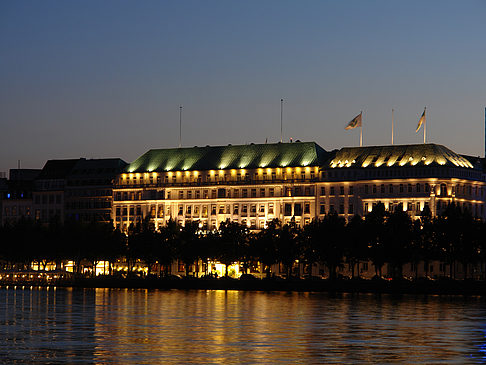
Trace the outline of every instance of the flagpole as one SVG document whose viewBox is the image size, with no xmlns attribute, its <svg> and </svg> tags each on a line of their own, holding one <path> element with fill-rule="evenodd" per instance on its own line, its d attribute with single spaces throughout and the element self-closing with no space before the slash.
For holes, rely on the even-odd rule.
<svg viewBox="0 0 486 365">
<path fill-rule="evenodd" d="M 360 147 L 362 147 L 362 110 L 360 113 L 361 114 L 361 118 L 360 133 Z"/>
<path fill-rule="evenodd" d="M 391 143 L 393 146 L 394 142 L 394 110 L 392 107 L 392 128 Z"/>
<path fill-rule="evenodd" d="M 426 144 L 426 126 L 427 122 L 426 111 L 426 107 L 424 107 L 424 134 L 423 136 L 424 144 Z"/>
<path fill-rule="evenodd" d="M 180 116 L 179 120 L 180 128 L 179 148 L 183 147 L 182 146 L 182 107 L 183 109 L 182 104 L 179 109 L 179 118 Z"/>
<path fill-rule="evenodd" d="M 280 109 L 280 115 L 281 133 L 281 137 L 280 141 L 282 144 L 283 140 L 283 101 L 285 100 L 281 99 L 280 102 L 281 102 Z"/>
</svg>

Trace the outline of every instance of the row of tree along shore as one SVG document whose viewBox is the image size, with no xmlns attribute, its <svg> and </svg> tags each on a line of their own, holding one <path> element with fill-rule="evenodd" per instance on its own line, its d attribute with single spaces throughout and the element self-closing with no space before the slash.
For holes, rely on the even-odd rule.
<svg viewBox="0 0 486 365">
<path fill-rule="evenodd" d="M 292 223 L 283 224 L 277 220 L 270 221 L 266 229 L 251 233 L 246 226 L 230 221 L 222 222 L 217 231 L 201 232 L 198 222 L 191 222 L 182 227 L 173 221 L 156 231 L 149 219 L 130 227 L 127 236 L 109 224 L 67 222 L 62 225 L 54 221 L 46 227 L 30 220 L 23 220 L 0 228 L 0 271 L 4 271 L 0 281 L 13 278 L 8 273 L 21 273 L 28 278 L 34 262 L 38 272 L 46 271 L 48 263 L 55 263 L 55 270 L 65 283 L 78 280 L 98 286 L 85 277 L 97 274 L 94 269 L 86 271 L 86 267 L 96 268 L 99 262 L 108 262 L 108 269 L 103 278 L 107 286 L 118 286 L 113 280 L 135 280 L 133 286 L 139 286 L 142 279 L 146 281 L 145 286 L 155 285 L 152 280 L 172 278 L 171 282 L 178 282 L 171 271 L 174 261 L 183 264 L 185 277 L 198 276 L 201 271 L 197 266 L 209 262 L 218 262 L 226 268 L 222 276 L 229 276 L 228 267 L 236 263 L 243 273 L 241 282 L 253 278 L 250 274 L 258 268 L 263 277 L 270 278 L 277 274 L 290 281 L 300 282 L 323 278 L 322 271 L 313 270 L 314 267 L 325 267 L 327 282 L 343 282 L 339 269 L 349 267 L 349 279 L 360 279 L 360 264 L 372 262 L 377 280 L 384 277 L 397 283 L 404 280 L 403 267 L 407 264 L 415 270 L 408 278 L 417 281 L 419 277 L 418 267 L 424 267 L 426 279 L 430 262 L 440 262 L 444 265 L 440 278 L 449 281 L 456 279 L 472 279 L 483 281 L 486 277 L 486 223 L 475 218 L 469 213 L 452 204 L 438 217 L 432 217 L 427 208 L 418 220 L 413 220 L 400 207 L 392 213 L 387 212 L 382 204 L 377 204 L 366 217 L 355 216 L 347 222 L 336 214 L 328 214 L 321 220 L 315 220 L 302 228 Z M 117 262 L 126 262 L 126 271 L 122 273 L 114 269 Z M 136 278 L 134 267 L 146 267 L 142 278 Z M 72 262 L 71 275 L 61 269 L 66 261 Z M 198 286 L 178 283 L 172 286 Z M 461 267 L 461 277 L 457 275 L 457 267 Z M 232 283 L 234 287 L 249 285 Z M 205 270 L 206 276 L 211 276 L 211 271 Z M 282 268 L 276 273 L 275 266 Z M 266 280 L 274 285 L 277 281 Z M 382 272 L 385 265 L 388 272 Z"/>
</svg>

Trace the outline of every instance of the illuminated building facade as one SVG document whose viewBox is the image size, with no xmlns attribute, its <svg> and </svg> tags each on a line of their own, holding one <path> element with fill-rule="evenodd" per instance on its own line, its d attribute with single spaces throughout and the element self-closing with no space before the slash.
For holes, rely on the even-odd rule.
<svg viewBox="0 0 486 365">
<path fill-rule="evenodd" d="M 150 150 L 132 163 L 115 179 L 112 218 L 117 228 L 126 231 L 130 225 L 149 217 L 158 228 L 172 218 L 183 225 L 190 221 L 197 221 L 202 229 L 215 229 L 219 223 L 228 219 L 244 224 L 255 230 L 264 228 L 269 220 L 277 218 L 284 222 L 294 221 L 301 226 L 316 218 L 322 218 L 326 213 L 334 212 L 347 219 L 355 214 L 366 215 L 380 201 L 390 212 L 400 206 L 412 216 L 417 218 L 426 205 L 436 216 L 452 201 L 469 210 L 475 216 L 485 218 L 485 183 L 484 160 L 460 155 L 443 146 L 434 144 L 399 145 L 345 148 L 329 152 L 312 142 L 238 145 Z"/>
<path fill-rule="evenodd" d="M 269 220 L 276 218 L 286 222 L 294 218 L 298 224 L 305 224 L 316 216 L 316 183 L 319 179 L 320 167 L 330 158 L 330 154 L 313 142 L 304 143 L 255 144 L 233 146 L 203 147 L 150 150 L 128 166 L 125 173 L 119 175 L 115 182 L 113 211 L 114 221 L 118 228 L 126 230 L 130 224 L 139 222 L 146 217 L 150 217 L 157 227 L 172 219 L 184 224 L 189 221 L 198 221 L 203 229 L 217 228 L 219 223 L 228 219 L 248 225 L 252 229 L 263 229 Z"/>
</svg>

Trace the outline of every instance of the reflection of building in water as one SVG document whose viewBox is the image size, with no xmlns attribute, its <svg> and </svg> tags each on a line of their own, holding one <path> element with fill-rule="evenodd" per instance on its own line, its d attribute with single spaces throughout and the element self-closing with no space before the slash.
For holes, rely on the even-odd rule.
<svg viewBox="0 0 486 365">
<path fill-rule="evenodd" d="M 136 223 L 149 216 L 157 228 L 172 219 L 183 225 L 188 222 L 197 221 L 203 229 L 213 229 L 227 219 L 244 224 L 255 230 L 264 228 L 269 220 L 277 218 L 284 222 L 294 221 L 302 226 L 333 211 L 346 219 L 355 214 L 366 215 L 379 201 L 391 212 L 401 206 L 412 217 L 418 217 L 426 206 L 437 216 L 451 201 L 470 211 L 475 216 L 484 218 L 485 182 L 484 159 L 462 156 L 443 146 L 434 144 L 402 145 L 344 148 L 329 152 L 312 142 L 270 144 L 166 149 L 150 150 L 132 163 L 115 180 L 112 217 L 115 225 L 125 232 L 131 223 Z"/>
</svg>

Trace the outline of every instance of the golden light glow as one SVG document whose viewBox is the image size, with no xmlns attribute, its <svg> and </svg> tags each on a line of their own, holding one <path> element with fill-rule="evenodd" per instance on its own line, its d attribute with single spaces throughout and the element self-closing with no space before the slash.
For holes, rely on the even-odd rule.
<svg viewBox="0 0 486 365">
<path fill-rule="evenodd" d="M 181 176 L 181 171 L 177 171 L 176 174 L 177 176 Z"/>
<path fill-rule="evenodd" d="M 236 175 L 236 170 L 232 169 L 231 171 L 231 175 Z"/>
<path fill-rule="evenodd" d="M 309 168 L 311 167 L 306 167 L 305 170 L 308 174 L 309 173 L 311 169 Z"/>
<path fill-rule="evenodd" d="M 210 170 L 210 175 L 213 176 L 215 175 L 215 171 L 214 170 Z"/>
</svg>

